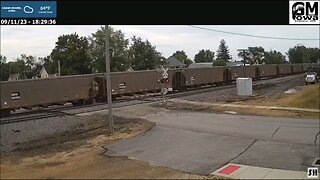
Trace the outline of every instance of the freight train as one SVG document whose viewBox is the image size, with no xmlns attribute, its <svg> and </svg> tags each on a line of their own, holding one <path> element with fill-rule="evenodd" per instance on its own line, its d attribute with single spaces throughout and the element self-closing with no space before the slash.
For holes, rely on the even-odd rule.
<svg viewBox="0 0 320 180">
<path fill-rule="evenodd" d="M 307 63 L 302 64 L 288 64 L 268 65 L 246 66 L 226 67 L 194 68 L 172 69 L 168 70 L 169 79 L 162 84 L 160 82 L 162 76 L 162 72 L 158 70 L 152 70 L 128 72 L 115 72 L 111 73 L 112 98 L 123 95 L 145 92 L 159 92 L 163 86 L 174 91 L 181 91 L 189 87 L 194 87 L 206 85 L 220 85 L 224 83 L 229 83 L 233 82 L 239 77 L 249 77 L 254 80 L 258 80 L 262 78 L 271 78 L 279 76 L 284 76 L 306 72 L 307 68 L 314 67 L 319 68 L 319 64 Z M 100 102 L 106 101 L 107 97 L 106 90 L 106 83 L 105 74 L 101 73 L 97 74 L 79 75 L 50 78 L 34 79 L 11 81 L 5 81 L 0 83 L 1 94 L 0 99 L 0 105 L 1 115 L 5 116 L 9 115 L 11 111 L 22 108 L 29 109 L 36 106 L 46 107 L 55 104 L 64 104 L 68 102 L 77 105 L 91 104 L 95 101 Z"/>
</svg>

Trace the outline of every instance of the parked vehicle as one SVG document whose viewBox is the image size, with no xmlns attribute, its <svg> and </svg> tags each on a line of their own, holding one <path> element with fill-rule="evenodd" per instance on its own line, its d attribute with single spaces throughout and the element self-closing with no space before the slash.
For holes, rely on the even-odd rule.
<svg viewBox="0 0 320 180">
<path fill-rule="evenodd" d="M 306 76 L 305 81 L 306 85 L 310 83 L 316 84 L 318 82 L 319 78 L 319 70 L 318 68 L 310 67 L 312 68 L 307 68 Z"/>
</svg>

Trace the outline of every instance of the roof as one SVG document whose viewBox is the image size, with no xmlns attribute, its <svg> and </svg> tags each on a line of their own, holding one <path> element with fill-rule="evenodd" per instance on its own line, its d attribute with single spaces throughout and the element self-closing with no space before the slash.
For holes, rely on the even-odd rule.
<svg viewBox="0 0 320 180">
<path fill-rule="evenodd" d="M 208 67 L 212 67 L 212 62 L 207 62 L 203 63 L 193 63 L 188 67 L 191 68 L 201 68 Z"/>
<path fill-rule="evenodd" d="M 186 67 L 186 65 L 179 60 L 174 57 L 175 56 L 171 56 L 165 60 L 166 64 L 163 66 L 170 67 Z"/>
<path fill-rule="evenodd" d="M 236 61 L 234 62 L 226 62 L 226 66 L 243 66 L 244 64 L 244 63 L 240 61 Z M 250 65 L 251 64 L 246 64 L 246 66 Z"/>
<path fill-rule="evenodd" d="M 19 80 L 20 75 L 18 74 L 10 74 L 8 78 L 8 81 L 17 80 Z"/>
</svg>

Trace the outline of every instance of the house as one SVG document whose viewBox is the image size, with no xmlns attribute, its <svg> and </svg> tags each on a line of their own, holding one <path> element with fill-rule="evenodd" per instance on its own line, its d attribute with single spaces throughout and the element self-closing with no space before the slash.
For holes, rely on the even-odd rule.
<svg viewBox="0 0 320 180">
<path fill-rule="evenodd" d="M 128 72 L 133 72 L 135 70 L 131 67 L 130 67 L 125 71 Z"/>
<path fill-rule="evenodd" d="M 201 68 L 212 67 L 213 63 L 212 65 L 212 62 L 206 62 L 204 63 L 193 63 L 189 65 L 189 68 Z"/>
<path fill-rule="evenodd" d="M 18 74 L 10 74 L 8 80 L 8 81 L 12 81 L 19 80 L 20 79 L 20 75 Z"/>
<path fill-rule="evenodd" d="M 49 75 L 46 70 L 44 66 L 42 66 L 42 69 L 40 71 L 40 77 L 43 78 L 48 78 Z"/>
<path fill-rule="evenodd" d="M 163 66 L 168 68 L 170 69 L 174 69 L 187 67 L 187 65 L 183 63 L 179 60 L 174 57 L 175 56 L 171 56 L 164 61 L 165 62 Z"/>
<path fill-rule="evenodd" d="M 59 76 L 56 74 L 48 74 L 44 66 L 42 66 L 42 69 L 40 71 L 40 78 L 53 78 Z"/>
<path fill-rule="evenodd" d="M 236 61 L 232 62 L 226 62 L 226 66 L 244 66 L 244 63 L 240 61 Z M 245 66 L 250 66 L 250 64 L 245 64 Z"/>
</svg>

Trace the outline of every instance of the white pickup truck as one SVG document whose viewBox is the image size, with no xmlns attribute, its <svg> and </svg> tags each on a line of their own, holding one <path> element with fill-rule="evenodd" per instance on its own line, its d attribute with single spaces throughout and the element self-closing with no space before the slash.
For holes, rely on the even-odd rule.
<svg viewBox="0 0 320 180">
<path fill-rule="evenodd" d="M 319 68 L 311 67 L 313 68 L 308 68 L 306 73 L 305 80 L 306 85 L 310 83 L 316 84 L 318 82 L 320 73 Z"/>
<path fill-rule="evenodd" d="M 310 83 L 316 84 L 318 80 L 316 72 L 315 74 L 307 74 L 306 77 L 305 81 L 306 85 Z"/>
</svg>

